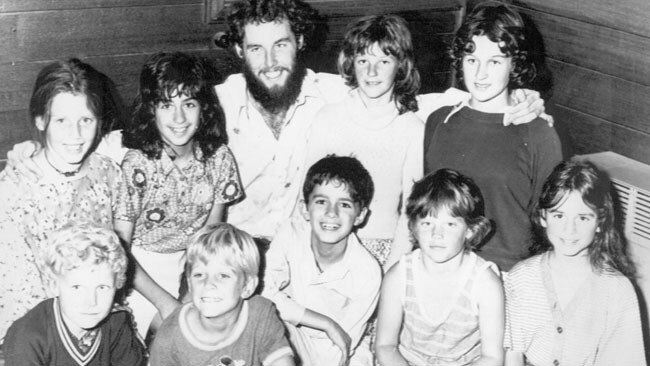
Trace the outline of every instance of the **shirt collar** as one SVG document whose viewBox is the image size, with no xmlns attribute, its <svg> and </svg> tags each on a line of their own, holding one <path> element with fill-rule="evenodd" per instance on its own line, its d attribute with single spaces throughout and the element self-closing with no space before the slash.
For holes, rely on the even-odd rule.
<svg viewBox="0 0 650 366">
<path fill-rule="evenodd" d="M 464 100 L 458 104 L 452 108 L 452 109 L 444 120 L 443 123 L 447 123 L 450 118 L 464 107 L 470 107 L 469 104 L 469 100 Z"/>
</svg>

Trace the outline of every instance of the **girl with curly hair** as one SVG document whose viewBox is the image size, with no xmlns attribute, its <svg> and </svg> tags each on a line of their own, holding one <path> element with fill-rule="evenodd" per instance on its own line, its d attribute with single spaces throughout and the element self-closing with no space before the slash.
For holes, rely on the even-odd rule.
<svg viewBox="0 0 650 366">
<path fill-rule="evenodd" d="M 506 304 L 506 323 L 505 344 L 507 365 L 646 365 L 638 300 L 631 280 L 634 276 L 634 266 L 626 251 L 626 247 L 614 224 L 614 211 L 609 179 L 590 163 L 564 162 L 555 168 L 544 184 L 532 220 L 535 235 L 531 251 L 534 256 L 517 264 L 505 278 Z"/>
<path fill-rule="evenodd" d="M 207 62 L 185 53 L 156 53 L 144 65 L 141 73 L 139 92 L 135 99 L 133 117 L 123 134 L 123 145 L 129 149 L 122 163 L 123 178 L 115 215 L 115 228 L 125 242 L 130 243 L 131 252 L 136 264 L 133 284 L 136 290 L 128 299 L 133 310 L 140 333 L 144 336 L 157 310 L 165 318 L 177 304 L 179 277 L 183 269 L 182 259 L 189 237 L 205 225 L 222 221 L 226 204 L 234 201 L 242 196 L 242 188 L 235 159 L 228 147 L 222 111 L 213 88 L 217 74 Z"/>
<path fill-rule="evenodd" d="M 498 264 L 502 270 L 508 270 L 518 261 L 526 257 L 529 240 L 530 225 L 528 218 L 544 179 L 562 158 L 560 142 L 555 130 L 539 118 L 527 124 L 504 126 L 504 113 L 512 104 L 511 90 L 528 86 L 535 76 L 535 69 L 528 52 L 530 44 L 525 34 L 524 24 L 519 14 L 503 3 L 486 2 L 478 4 L 456 33 L 452 49 L 452 56 L 459 80 L 471 94 L 470 100 L 457 106 L 443 108 L 431 114 L 426 123 L 424 143 L 424 174 L 443 168 L 452 168 L 472 177 L 481 189 L 485 198 L 486 217 L 495 222 L 495 232 L 482 249 L 482 256 Z"/>
</svg>

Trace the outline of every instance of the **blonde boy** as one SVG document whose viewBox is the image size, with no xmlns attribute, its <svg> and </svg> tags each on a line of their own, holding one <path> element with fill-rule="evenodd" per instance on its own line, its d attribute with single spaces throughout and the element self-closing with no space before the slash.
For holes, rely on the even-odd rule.
<svg viewBox="0 0 650 366">
<path fill-rule="evenodd" d="M 303 188 L 302 218 L 288 224 L 278 232 L 267 254 L 267 265 L 263 295 L 273 300 L 279 309 L 281 318 L 286 322 L 290 339 L 304 366 L 367 365 L 372 365 L 372 358 L 367 340 L 361 341 L 369 318 L 375 310 L 381 281 L 381 272 L 378 262 L 361 244 L 353 230 L 364 222 L 374 189 L 371 177 L 359 161 L 351 157 L 328 156 L 320 160 L 309 169 Z"/>
<path fill-rule="evenodd" d="M 5 338 L 4 349 L 7 365 L 47 365 L 57 366 L 78 365 L 93 366 L 97 365 L 134 366 L 143 364 L 145 360 L 144 346 L 134 329 L 130 312 L 114 304 L 115 292 L 124 285 L 127 265 L 127 257 L 115 233 L 109 229 L 85 224 L 75 226 L 69 225 L 52 234 L 39 262 L 42 277 L 47 287 L 55 297 L 43 301 L 12 325 Z"/>
<path fill-rule="evenodd" d="M 294 366 L 293 354 L 285 335 L 285 330 L 272 303 L 259 296 L 252 296 L 257 285 L 260 260 L 258 250 L 251 236 L 229 224 L 219 223 L 207 227 L 198 232 L 191 238 L 187 248 L 185 269 L 191 301 L 180 306 L 164 321 L 155 338 L 151 352 L 151 366 L 211 365 L 246 366 Z"/>
</svg>

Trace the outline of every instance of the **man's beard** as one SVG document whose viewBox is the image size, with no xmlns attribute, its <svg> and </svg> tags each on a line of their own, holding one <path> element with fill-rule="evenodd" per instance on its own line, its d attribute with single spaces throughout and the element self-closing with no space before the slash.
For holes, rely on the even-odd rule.
<svg viewBox="0 0 650 366">
<path fill-rule="evenodd" d="M 306 68 L 298 56 L 292 70 L 278 65 L 276 68 L 281 68 L 289 74 L 283 86 L 275 86 L 269 89 L 250 68 L 247 62 L 244 59 L 243 71 L 247 84 L 248 89 L 253 97 L 265 110 L 271 114 L 275 114 L 285 112 L 296 100 L 301 91 L 303 80 L 306 73 Z"/>
</svg>

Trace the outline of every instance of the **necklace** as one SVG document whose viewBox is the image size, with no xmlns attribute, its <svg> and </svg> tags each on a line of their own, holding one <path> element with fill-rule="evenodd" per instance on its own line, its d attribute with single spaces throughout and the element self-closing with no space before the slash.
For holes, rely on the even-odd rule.
<svg viewBox="0 0 650 366">
<path fill-rule="evenodd" d="M 58 173 L 66 177 L 72 177 L 76 175 L 80 170 L 83 164 L 79 164 L 79 167 L 78 167 L 74 170 L 66 172 L 60 170 L 51 163 L 46 152 L 44 152 L 45 159 L 48 164 Z"/>
</svg>

